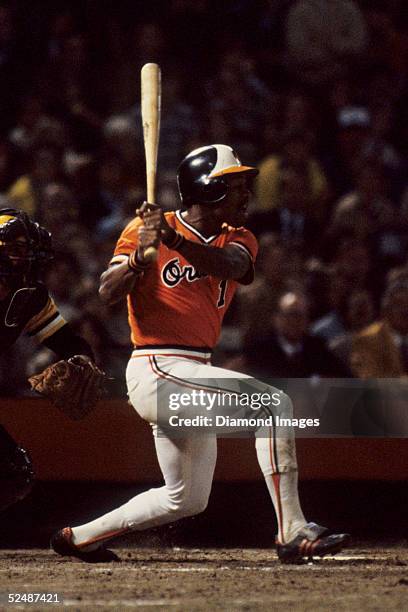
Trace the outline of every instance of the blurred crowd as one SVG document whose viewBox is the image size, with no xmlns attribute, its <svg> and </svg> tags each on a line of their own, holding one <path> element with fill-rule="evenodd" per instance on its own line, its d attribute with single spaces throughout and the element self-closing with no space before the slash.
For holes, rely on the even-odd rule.
<svg viewBox="0 0 408 612">
<path fill-rule="evenodd" d="M 119 234 L 145 196 L 144 157 L 140 111 L 140 68 L 147 60 L 160 63 L 163 77 L 162 108 L 158 177 L 158 202 L 169 211 L 179 206 L 176 178 L 177 163 L 195 147 L 216 142 L 232 145 L 245 163 L 255 165 L 261 170 L 254 184 L 248 225 L 260 241 L 256 280 L 250 287 L 241 287 L 226 320 L 214 363 L 256 375 L 305 377 L 318 376 L 398 377 L 408 375 L 408 15 L 403 0 L 224 0 L 99 1 L 55 2 L 16 0 L 0 4 L 0 205 L 21 208 L 52 232 L 56 257 L 44 280 L 63 314 L 91 344 L 98 361 L 115 379 L 113 394 L 125 394 L 124 369 L 131 348 L 124 304 L 109 309 L 98 300 L 98 279 L 108 262 Z M 26 393 L 26 375 L 38 370 L 53 358 L 22 340 L 0 365 L 0 390 L 2 394 Z"/>
</svg>

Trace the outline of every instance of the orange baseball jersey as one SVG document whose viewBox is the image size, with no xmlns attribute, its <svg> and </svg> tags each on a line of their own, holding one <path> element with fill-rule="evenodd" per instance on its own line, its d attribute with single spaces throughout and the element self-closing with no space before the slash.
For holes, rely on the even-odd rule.
<svg viewBox="0 0 408 612">
<path fill-rule="evenodd" d="M 237 280 L 226 280 L 198 273 L 192 265 L 179 253 L 160 244 L 157 259 L 139 279 L 134 290 L 128 297 L 128 312 L 132 343 L 136 347 L 164 347 L 169 346 L 206 348 L 213 349 L 218 339 L 224 315 L 229 306 L 238 284 Z M 222 248 L 228 244 L 233 244 L 244 251 L 254 264 L 258 248 L 256 239 L 251 232 L 243 228 L 232 228 L 225 224 L 219 234 L 208 238 L 201 235 L 199 231 L 187 223 L 180 211 L 166 213 L 166 219 L 169 225 L 191 241 Z M 137 247 L 137 228 L 143 222 L 139 219 L 134 219 L 126 226 L 117 243 L 111 265 L 123 262 Z"/>
</svg>

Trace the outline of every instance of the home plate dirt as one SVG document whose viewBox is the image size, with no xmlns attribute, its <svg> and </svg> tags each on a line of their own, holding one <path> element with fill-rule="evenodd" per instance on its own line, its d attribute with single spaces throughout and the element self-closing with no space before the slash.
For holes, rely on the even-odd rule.
<svg viewBox="0 0 408 612">
<path fill-rule="evenodd" d="M 181 611 L 244 610 L 314 611 L 319 610 L 408 610 L 408 547 L 403 543 L 392 547 L 353 547 L 336 556 L 302 565 L 280 565 L 273 550 L 263 549 L 189 549 L 113 548 L 122 559 L 121 563 L 88 565 L 72 559 L 59 557 L 52 552 L 44 549 L 0 551 L 0 609 L 44 610 L 54 608 L 77 610 L 164 610 L 168 608 Z M 44 601 L 46 594 L 52 595 L 50 604 Z M 14 603 L 10 603 L 10 595 L 14 595 Z"/>
</svg>

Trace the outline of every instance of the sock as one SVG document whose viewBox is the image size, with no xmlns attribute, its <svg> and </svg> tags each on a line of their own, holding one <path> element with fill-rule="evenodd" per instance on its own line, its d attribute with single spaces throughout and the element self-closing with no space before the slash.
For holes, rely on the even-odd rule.
<svg viewBox="0 0 408 612">
<path fill-rule="evenodd" d="M 307 523 L 301 508 L 298 493 L 298 474 L 295 443 L 293 437 L 277 437 L 272 428 L 264 428 L 256 433 L 256 448 L 258 461 L 264 476 L 274 506 L 278 523 L 278 539 L 280 543 L 286 543 L 293 539 L 301 528 Z"/>
<path fill-rule="evenodd" d="M 264 475 L 266 484 L 268 488 L 276 513 L 278 524 L 278 539 L 281 544 L 286 543 L 292 540 L 297 534 L 301 528 L 305 526 L 306 521 L 301 508 L 298 493 L 298 471 L 289 471 L 281 474 Z"/>
</svg>

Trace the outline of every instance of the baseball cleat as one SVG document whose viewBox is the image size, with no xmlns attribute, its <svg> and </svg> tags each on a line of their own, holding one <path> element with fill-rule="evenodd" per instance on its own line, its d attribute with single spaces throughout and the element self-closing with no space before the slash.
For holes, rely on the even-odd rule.
<svg viewBox="0 0 408 612">
<path fill-rule="evenodd" d="M 103 547 L 102 546 L 92 551 L 86 551 L 82 550 L 72 542 L 72 529 L 69 527 L 65 527 L 52 535 L 50 542 L 50 547 L 58 554 L 62 556 L 72 556 L 89 563 L 96 563 L 119 562 L 120 558 L 112 551 Z"/>
<path fill-rule="evenodd" d="M 279 560 L 283 563 L 300 563 L 305 559 L 311 559 L 314 557 L 323 557 L 327 555 L 333 555 L 337 553 L 350 542 L 351 536 L 348 534 L 330 534 L 328 529 L 312 522 L 307 524 L 303 527 L 295 538 L 286 544 L 282 544 L 277 541 L 277 552 Z"/>
</svg>

